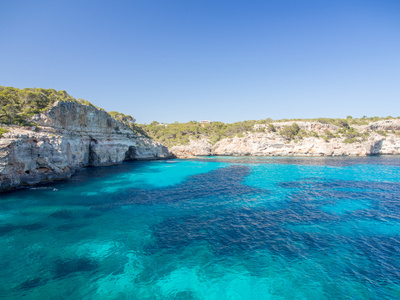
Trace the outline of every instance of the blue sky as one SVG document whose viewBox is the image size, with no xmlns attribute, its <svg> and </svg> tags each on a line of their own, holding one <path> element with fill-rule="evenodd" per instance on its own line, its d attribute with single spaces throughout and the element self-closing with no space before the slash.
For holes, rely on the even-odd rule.
<svg viewBox="0 0 400 300">
<path fill-rule="evenodd" d="M 263 0 L 211 0 L 65 1 L 0 1 L 0 85 L 19 87 L 39 87 L 65 90 L 74 97 L 86 99 L 108 110 L 116 110 L 134 116 L 139 123 L 208 120 L 230 122 L 254 119 L 265 119 L 361 116 L 400 116 L 400 0 L 353 1 L 349 0 Z"/>
</svg>

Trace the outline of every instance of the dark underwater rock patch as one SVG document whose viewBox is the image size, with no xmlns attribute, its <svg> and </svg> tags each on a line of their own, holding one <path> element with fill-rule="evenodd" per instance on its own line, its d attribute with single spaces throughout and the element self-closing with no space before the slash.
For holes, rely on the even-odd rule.
<svg viewBox="0 0 400 300">
<path fill-rule="evenodd" d="M 5 224 L 7 225 L 0 226 L 0 236 L 5 235 L 19 228 L 17 227 L 19 226 L 17 226 L 10 224 Z"/>
<path fill-rule="evenodd" d="M 0 226 L 0 236 L 8 234 L 16 230 L 20 230 L 31 231 L 40 230 L 46 227 L 44 224 L 38 223 L 32 223 L 34 224 L 20 225 L 6 224 L 2 226 Z"/>
<path fill-rule="evenodd" d="M 95 260 L 89 258 L 83 257 L 84 258 L 63 259 L 59 259 L 54 262 L 54 278 L 59 279 L 57 278 L 62 278 L 81 272 L 89 272 L 98 269 L 99 263 Z"/>
<path fill-rule="evenodd" d="M 56 212 L 55 212 L 51 214 L 50 213 L 50 217 L 67 220 L 73 219 L 74 216 L 73 215 L 71 211 L 65 210 L 61 210 Z"/>
<path fill-rule="evenodd" d="M 284 210 L 274 211 L 262 209 L 245 209 L 233 209 L 221 211 L 217 214 L 211 214 L 207 216 L 200 216 L 192 215 L 184 217 L 171 218 L 154 227 L 154 233 L 157 243 L 147 248 L 151 253 L 161 250 L 169 252 L 174 252 L 179 251 L 188 246 L 194 242 L 203 240 L 208 242 L 215 253 L 224 256 L 229 256 L 235 253 L 243 253 L 256 251 L 262 249 L 268 249 L 273 252 L 290 259 L 294 259 L 302 256 L 307 255 L 308 251 L 316 247 L 320 249 L 328 249 L 330 242 L 315 235 L 310 235 L 304 236 L 300 233 L 286 229 L 282 224 L 286 224 L 290 222 L 296 222 L 296 220 L 292 220 L 293 215 Z M 298 243 L 293 243 L 293 241 L 298 241 Z"/>
<path fill-rule="evenodd" d="M 333 224 L 352 222 L 400 220 L 400 196 L 398 183 L 380 183 L 344 181 L 336 180 L 322 182 L 309 180 L 283 183 L 281 187 L 299 189 L 288 196 L 277 211 L 262 207 L 252 208 L 246 207 L 220 210 L 210 213 L 192 214 L 181 217 L 171 217 L 153 227 L 155 242 L 146 249 L 151 253 L 156 253 L 160 251 L 171 253 L 179 252 L 194 243 L 207 242 L 216 256 L 231 256 L 237 254 L 248 254 L 256 252 L 261 249 L 265 249 L 277 256 L 290 261 L 312 256 L 318 256 L 324 253 L 334 253 L 339 245 L 347 245 L 348 248 L 355 249 L 353 256 L 368 258 L 369 266 L 350 265 L 346 268 L 333 265 L 326 267 L 334 273 L 338 273 L 345 277 L 350 276 L 366 282 L 375 284 L 390 281 L 400 285 L 400 235 L 389 236 L 375 235 L 368 235 L 342 236 L 328 231 L 324 232 L 312 232 L 291 229 L 291 226 L 301 226 Z M 367 208 L 353 211 L 338 215 L 324 211 L 323 206 L 337 203 L 339 201 L 368 201 L 372 204 Z M 361 189 L 354 193 L 353 189 Z M 343 188 L 350 190 L 336 190 Z M 351 256 L 348 263 L 352 263 Z"/>
<path fill-rule="evenodd" d="M 44 224 L 40 223 L 34 223 L 32 224 L 31 224 L 20 226 L 20 229 L 30 231 L 40 230 L 44 228 L 46 228 L 46 226 Z"/>
<path fill-rule="evenodd" d="M 40 277 L 36 278 L 28 279 L 17 287 L 18 289 L 23 290 L 28 290 L 33 289 L 39 286 L 45 285 L 46 284 L 48 280 L 44 278 Z"/>
<path fill-rule="evenodd" d="M 68 231 L 78 229 L 83 227 L 87 225 L 86 224 L 78 223 L 71 223 L 67 224 L 61 225 L 56 228 L 57 231 Z"/>
<path fill-rule="evenodd" d="M 173 203 L 181 201 L 188 201 L 199 198 L 211 196 L 215 197 L 232 195 L 237 196 L 247 194 L 269 194 L 269 191 L 241 184 L 244 178 L 250 174 L 250 169 L 248 166 L 234 165 L 225 168 L 221 168 L 213 171 L 189 177 L 187 180 L 174 186 L 154 189 L 129 189 L 113 197 L 110 197 L 107 201 L 93 207 L 102 211 L 125 205 L 136 204 L 149 205 L 161 203 Z"/>
</svg>

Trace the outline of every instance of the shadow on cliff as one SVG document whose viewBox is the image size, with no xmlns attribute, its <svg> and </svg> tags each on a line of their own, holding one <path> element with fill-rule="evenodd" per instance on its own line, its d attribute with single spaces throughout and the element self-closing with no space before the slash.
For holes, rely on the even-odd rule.
<svg viewBox="0 0 400 300">
<path fill-rule="evenodd" d="M 371 155 L 380 155 L 383 145 L 383 143 L 384 139 L 381 139 L 372 146 L 371 147 Z"/>
</svg>

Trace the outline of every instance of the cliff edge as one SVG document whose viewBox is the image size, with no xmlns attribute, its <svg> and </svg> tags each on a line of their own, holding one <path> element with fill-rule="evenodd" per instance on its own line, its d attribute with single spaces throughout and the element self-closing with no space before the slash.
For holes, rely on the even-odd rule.
<svg viewBox="0 0 400 300">
<path fill-rule="evenodd" d="M 67 178 L 82 167 L 91 166 L 100 166 L 116 164 L 129 160 L 140 160 L 163 159 L 168 158 L 168 148 L 134 132 L 127 125 L 112 118 L 107 112 L 100 110 L 95 107 L 72 102 L 56 102 L 47 112 L 34 116 L 32 121 L 39 125 L 31 128 L 25 127 L 9 126 L 0 141 L 0 191 L 8 190 L 23 185 L 31 185 L 44 182 Z"/>
<path fill-rule="evenodd" d="M 208 155 L 231 156 L 352 156 L 387 155 L 400 155 L 400 120 L 395 119 L 375 122 L 365 125 L 356 126 L 352 129 L 343 133 L 343 129 L 331 124 L 304 121 L 296 122 L 279 122 L 267 124 L 254 124 L 254 132 L 248 132 L 239 137 L 225 138 L 213 144 L 206 137 L 190 140 L 189 144 L 170 147 L 170 152 L 177 158 L 188 158 Z M 294 123 L 298 129 L 296 138 L 288 139 L 287 135 L 282 135 L 282 129 L 290 128 Z"/>
</svg>

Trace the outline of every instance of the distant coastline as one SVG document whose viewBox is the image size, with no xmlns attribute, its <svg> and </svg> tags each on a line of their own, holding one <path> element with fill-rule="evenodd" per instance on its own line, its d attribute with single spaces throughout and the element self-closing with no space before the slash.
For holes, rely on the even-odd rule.
<svg viewBox="0 0 400 300">
<path fill-rule="evenodd" d="M 227 138 L 222 139 L 213 144 L 208 137 L 192 138 L 187 144 L 170 147 L 169 151 L 179 158 L 184 158 L 207 155 L 262 156 L 349 156 L 390 155 L 400 155 L 400 120 L 394 118 L 369 123 L 362 125 L 349 126 L 347 122 L 342 126 L 312 121 L 282 122 L 274 122 L 266 124 L 255 124 L 252 130 Z"/>
<path fill-rule="evenodd" d="M 209 121 L 165 124 L 161 124 L 155 121 L 150 124 L 136 124 L 134 117 L 117 112 L 107 112 L 85 100 L 73 98 L 64 91 L 56 91 L 52 89 L 19 89 L 7 87 L 0 87 L 0 101 L 1 105 L 0 126 L 0 191 L 8 190 L 23 186 L 67 178 L 84 166 L 101 166 L 117 164 L 127 160 L 145 160 L 175 158 L 190 158 L 200 156 L 343 156 L 400 155 L 400 118 L 389 117 L 383 118 L 376 117 L 355 119 L 349 116 L 344 119 L 333 119 L 325 118 L 305 120 L 283 120 L 275 121 L 268 119 L 257 121 L 246 121 L 230 124 Z"/>
</svg>

